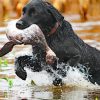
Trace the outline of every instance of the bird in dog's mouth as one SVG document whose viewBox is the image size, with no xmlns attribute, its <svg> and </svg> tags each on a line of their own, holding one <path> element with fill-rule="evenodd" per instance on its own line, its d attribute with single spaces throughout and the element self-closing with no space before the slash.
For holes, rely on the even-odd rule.
<svg viewBox="0 0 100 100">
<path fill-rule="evenodd" d="M 7 30 L 7 34 L 6 32 L 7 37 L 9 40 L 10 41 L 6 43 L 0 50 L 0 57 L 4 56 L 5 55 L 11 51 L 15 45 L 22 45 L 20 44 L 29 45 L 33 45 L 33 46 L 37 44 L 42 44 L 44 49 L 45 49 L 46 55 L 46 62 L 49 64 L 55 63 L 54 62 L 56 58 L 56 55 L 51 49 L 48 45 L 46 41 L 45 37 L 43 33 L 39 27 L 38 25 L 34 24 L 33 24 L 29 27 L 25 29 L 21 30 L 17 29 L 15 25 L 16 23 L 16 21 L 11 21 L 8 25 Z"/>
</svg>

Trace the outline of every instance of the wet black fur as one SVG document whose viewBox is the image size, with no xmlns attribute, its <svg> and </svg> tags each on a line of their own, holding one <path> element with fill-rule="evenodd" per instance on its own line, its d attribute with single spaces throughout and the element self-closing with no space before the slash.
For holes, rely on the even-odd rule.
<svg viewBox="0 0 100 100">
<path fill-rule="evenodd" d="M 36 24 L 40 27 L 44 34 L 47 42 L 50 47 L 56 54 L 59 59 L 59 63 L 63 62 L 68 64 L 71 66 L 77 66 L 78 62 L 79 63 L 87 67 L 88 68 L 90 68 L 89 73 L 92 76 L 90 77 L 89 78 L 92 83 L 98 82 L 96 83 L 100 84 L 100 51 L 99 51 L 96 49 L 83 42 L 74 32 L 69 22 L 64 20 L 64 18 L 51 4 L 44 2 L 40 0 L 32 0 L 31 2 L 26 5 L 23 9 L 23 15 L 16 25 L 18 29 L 24 29 L 32 24 Z M 44 69 L 45 69 L 42 65 L 41 67 L 41 63 L 45 63 L 45 52 L 40 48 L 42 47 L 38 45 L 34 47 L 33 48 L 33 55 L 31 56 L 25 56 L 17 58 L 15 63 L 16 69 L 16 73 L 20 78 L 25 79 L 27 75 L 24 69 L 24 68 L 26 64 L 30 66 L 30 68 L 34 71 L 38 71 L 38 72 Z M 64 77 L 66 76 L 66 72 L 62 70 L 65 70 L 65 67 L 61 68 L 57 68 L 56 65 L 56 61 L 55 64 L 51 65 L 51 68 L 56 71 L 61 71 L 60 76 Z M 53 35 L 48 36 L 48 35 L 50 31 L 54 26 L 57 21 L 60 22 L 61 22 L 61 24 Z M 55 78 L 53 82 L 54 85 L 62 84 L 62 82 L 61 78 L 55 75 Z M 47 72 L 52 73 L 53 73 L 52 70 L 51 71 L 48 67 Z M 35 59 L 34 55 L 38 56 Z M 64 75 L 62 74 L 63 72 L 64 74 Z M 21 70 L 18 70 L 19 69 Z"/>
</svg>

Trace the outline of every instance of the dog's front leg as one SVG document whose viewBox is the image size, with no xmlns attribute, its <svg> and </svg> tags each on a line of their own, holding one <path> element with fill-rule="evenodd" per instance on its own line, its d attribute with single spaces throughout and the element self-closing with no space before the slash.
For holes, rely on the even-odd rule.
<svg viewBox="0 0 100 100">
<path fill-rule="evenodd" d="M 41 68 L 39 61 L 38 63 L 37 59 L 34 58 L 36 57 L 26 55 L 25 56 L 21 56 L 15 59 L 15 72 L 17 76 L 23 80 L 26 80 L 27 76 L 27 73 L 25 69 L 24 71 L 24 67 L 26 67 L 32 69 L 32 71 L 37 72 L 38 72 L 42 70 L 42 66 Z"/>
</svg>

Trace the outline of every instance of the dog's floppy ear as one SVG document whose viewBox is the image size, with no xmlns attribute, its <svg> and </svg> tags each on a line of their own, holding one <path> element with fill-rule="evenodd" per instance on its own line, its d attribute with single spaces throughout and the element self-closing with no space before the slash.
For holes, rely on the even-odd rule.
<svg viewBox="0 0 100 100">
<path fill-rule="evenodd" d="M 56 21 L 62 21 L 64 18 L 59 12 L 56 8 L 53 7 L 50 3 L 46 2 L 45 2 L 48 12 L 52 14 L 51 15 L 55 18 Z"/>
</svg>

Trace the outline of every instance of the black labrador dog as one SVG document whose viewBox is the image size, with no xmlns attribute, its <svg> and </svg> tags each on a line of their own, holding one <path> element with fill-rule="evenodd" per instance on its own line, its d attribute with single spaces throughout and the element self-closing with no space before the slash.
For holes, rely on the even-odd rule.
<svg viewBox="0 0 100 100">
<path fill-rule="evenodd" d="M 19 29 L 24 29 L 28 27 L 33 24 L 37 24 L 43 32 L 45 36 L 47 43 L 49 46 L 55 53 L 59 59 L 58 62 L 59 64 L 62 63 L 62 62 L 74 67 L 78 65 L 79 64 L 81 64 L 89 68 L 89 74 L 92 76 L 87 78 L 93 83 L 97 82 L 97 84 L 100 84 L 100 51 L 99 51 L 95 48 L 94 48 L 83 42 L 74 32 L 69 22 L 64 20 L 64 17 L 59 13 L 57 9 L 56 9 L 50 4 L 41 0 L 31 0 L 23 9 L 23 14 L 19 21 L 16 23 L 16 27 Z M 42 63 L 45 63 L 45 54 L 41 46 L 42 45 L 37 45 L 33 46 L 33 56 L 29 56 L 27 55 L 18 57 L 15 62 L 16 69 L 15 70 L 16 74 L 22 79 L 25 80 L 27 76 L 27 74 L 24 68 L 26 65 L 30 67 L 34 72 L 39 72 L 44 69 L 43 68 Z M 55 77 L 53 81 L 53 84 L 57 86 L 58 85 L 62 85 L 63 83 L 61 77 L 65 77 L 66 75 L 66 70 L 65 66 L 62 66 L 62 68 L 58 68 L 57 65 L 57 61 L 55 61 L 55 63 L 51 65 L 50 64 L 50 68 L 47 68 L 46 71 L 51 74 L 53 74 L 53 71 L 57 72 L 58 75 L 54 75 Z"/>
</svg>

